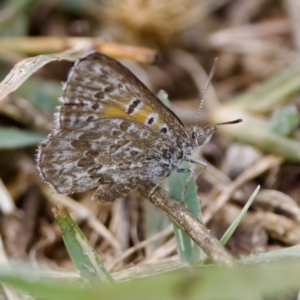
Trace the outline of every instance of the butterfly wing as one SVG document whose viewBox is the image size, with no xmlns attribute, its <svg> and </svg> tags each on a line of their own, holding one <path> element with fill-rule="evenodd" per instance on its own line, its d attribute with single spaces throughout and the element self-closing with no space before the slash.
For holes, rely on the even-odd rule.
<svg viewBox="0 0 300 300">
<path fill-rule="evenodd" d="M 60 100 L 63 104 L 60 108 L 57 117 L 57 128 L 68 129 L 72 129 L 81 124 L 95 120 L 101 117 L 124 117 L 129 118 L 158 130 L 165 134 L 179 139 L 178 143 L 182 145 L 183 141 L 188 142 L 188 136 L 184 127 L 178 117 L 169 109 L 138 79 L 125 67 L 120 63 L 113 59 L 105 55 L 98 52 L 91 52 L 77 61 L 69 74 L 68 79 L 64 87 L 64 93 Z"/>
<path fill-rule="evenodd" d="M 115 187 L 116 193 L 128 191 L 143 182 L 150 180 L 157 176 L 163 176 L 170 168 L 174 168 L 174 164 L 178 164 L 178 157 L 182 158 L 182 152 L 171 139 L 157 131 L 145 125 L 127 118 L 101 118 L 97 120 L 83 123 L 82 126 L 71 129 L 62 129 L 51 134 L 45 142 L 40 145 L 37 162 L 41 176 L 56 192 L 66 194 L 84 191 L 100 185 Z"/>
</svg>

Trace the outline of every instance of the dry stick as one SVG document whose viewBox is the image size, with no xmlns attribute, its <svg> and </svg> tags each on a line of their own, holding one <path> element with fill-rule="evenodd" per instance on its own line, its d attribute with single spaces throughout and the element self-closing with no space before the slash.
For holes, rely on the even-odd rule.
<svg viewBox="0 0 300 300">
<path fill-rule="evenodd" d="M 145 196 L 156 206 L 167 214 L 169 218 L 184 230 L 193 240 L 196 244 L 200 246 L 203 250 L 216 264 L 226 266 L 232 266 L 234 262 L 232 257 L 219 242 L 215 237 L 211 235 L 208 229 L 189 211 L 185 207 L 170 196 L 168 192 L 165 191 L 161 188 L 159 186 L 151 196 L 151 190 L 155 187 L 155 183 L 150 182 L 141 187 L 140 189 Z"/>
<path fill-rule="evenodd" d="M 208 207 L 203 213 L 203 220 L 204 224 L 208 223 L 216 212 L 227 202 L 237 189 L 241 186 L 246 182 L 266 171 L 271 168 L 277 166 L 283 162 L 284 158 L 274 155 L 269 155 L 264 157 L 258 161 L 253 165 L 247 169 L 242 173 L 233 181 L 227 187 L 218 197 L 214 203 Z"/>
</svg>

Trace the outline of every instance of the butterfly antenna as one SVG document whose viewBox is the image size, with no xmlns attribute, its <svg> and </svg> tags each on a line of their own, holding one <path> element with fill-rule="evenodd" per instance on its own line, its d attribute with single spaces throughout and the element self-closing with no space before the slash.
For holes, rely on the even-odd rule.
<svg viewBox="0 0 300 300">
<path fill-rule="evenodd" d="M 200 119 L 200 116 L 202 109 L 206 96 L 208 89 L 210 85 L 211 81 L 213 77 L 217 66 L 218 58 L 215 58 L 213 66 L 211 70 L 205 86 L 204 92 L 203 92 L 199 107 L 196 118 L 195 126 L 199 126 L 198 125 Z"/>
<path fill-rule="evenodd" d="M 235 120 L 226 122 L 218 123 L 217 123 L 213 125 L 219 126 L 226 125 L 235 124 L 239 123 L 243 121 L 242 119 L 237 119 Z"/>
</svg>

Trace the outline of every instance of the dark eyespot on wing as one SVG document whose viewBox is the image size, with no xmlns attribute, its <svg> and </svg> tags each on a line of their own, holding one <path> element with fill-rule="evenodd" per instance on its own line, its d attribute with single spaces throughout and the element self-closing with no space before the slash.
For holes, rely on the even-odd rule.
<svg viewBox="0 0 300 300">
<path fill-rule="evenodd" d="M 135 99 L 129 106 L 127 110 L 127 113 L 130 115 L 134 112 L 136 107 L 141 103 L 141 100 L 137 99 Z"/>
<path fill-rule="evenodd" d="M 159 130 L 163 133 L 167 133 L 168 131 L 166 127 L 163 127 Z"/>
<path fill-rule="evenodd" d="M 149 125 L 153 124 L 154 120 L 154 118 L 152 116 L 150 119 L 149 117 L 148 123 Z"/>
</svg>

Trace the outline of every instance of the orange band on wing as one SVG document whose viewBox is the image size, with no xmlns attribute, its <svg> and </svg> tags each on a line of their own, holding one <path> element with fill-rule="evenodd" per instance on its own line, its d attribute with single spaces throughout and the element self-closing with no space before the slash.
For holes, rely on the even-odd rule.
<svg viewBox="0 0 300 300">
<path fill-rule="evenodd" d="M 140 123 L 146 124 L 145 123 L 150 113 L 153 112 L 153 108 L 149 106 L 145 105 L 141 108 L 136 113 L 132 115 L 128 115 L 125 111 L 125 106 L 123 107 L 120 105 L 111 105 L 111 102 L 110 105 L 103 105 L 103 110 L 102 108 L 101 113 L 98 113 L 99 117 L 126 117 L 134 120 Z M 160 125 L 164 123 L 162 119 L 158 117 L 157 121 L 151 127 L 155 129 L 159 129 Z M 157 113 L 158 115 L 159 116 L 159 110 Z"/>
</svg>

